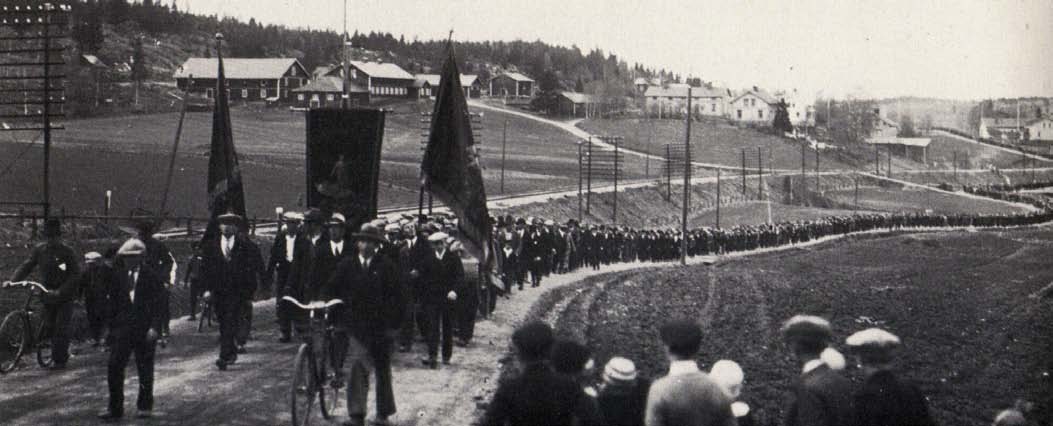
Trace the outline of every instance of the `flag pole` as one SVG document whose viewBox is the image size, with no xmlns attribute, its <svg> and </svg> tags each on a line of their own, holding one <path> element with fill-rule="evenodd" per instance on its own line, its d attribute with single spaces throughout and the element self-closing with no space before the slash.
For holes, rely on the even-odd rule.
<svg viewBox="0 0 1053 426">
<path fill-rule="evenodd" d="M 179 146 L 186 112 L 190 87 L 193 83 L 193 75 L 189 75 L 186 88 L 184 90 L 184 95 L 181 109 L 168 168 L 165 185 L 159 211 L 157 215 L 157 224 L 160 225 L 166 215 L 166 207 L 171 185 Z"/>
<path fill-rule="evenodd" d="M 688 217 L 688 205 L 690 197 L 691 154 L 690 156 L 692 109 L 692 87 L 688 87 L 687 98 L 687 117 L 685 143 L 684 170 L 684 186 L 682 212 L 681 258 L 681 264 L 686 266 L 688 244 L 687 246 L 688 225 L 687 223 Z"/>
</svg>

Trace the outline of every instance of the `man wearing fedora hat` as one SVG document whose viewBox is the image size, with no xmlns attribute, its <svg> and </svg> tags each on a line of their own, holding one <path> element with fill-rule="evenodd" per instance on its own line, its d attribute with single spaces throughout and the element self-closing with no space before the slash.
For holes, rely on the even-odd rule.
<svg viewBox="0 0 1053 426">
<path fill-rule="evenodd" d="M 298 245 L 304 244 L 299 231 L 305 215 L 295 212 L 285 212 L 282 217 L 282 226 L 275 235 L 267 265 L 265 276 L 273 280 L 277 319 L 281 335 L 279 341 L 283 343 L 291 341 L 291 333 L 293 320 L 296 315 L 295 308 L 281 298 L 287 295 L 291 295 L 298 299 L 302 299 L 302 293 L 294 292 L 289 284 L 290 274 Z M 273 278 L 276 273 L 277 279 Z"/>
<path fill-rule="evenodd" d="M 108 409 L 100 414 L 99 418 L 108 422 L 116 422 L 123 414 L 125 368 L 134 352 L 139 379 L 139 390 L 137 403 L 140 418 L 152 417 L 153 401 L 154 364 L 157 340 L 163 323 L 164 282 L 155 269 L 142 264 L 148 248 L 139 239 L 133 238 L 126 241 L 117 252 L 118 278 L 109 286 L 108 295 L 112 344 L 107 369 L 107 379 L 109 391 Z"/>
<path fill-rule="evenodd" d="M 44 229 L 45 242 L 34 247 L 28 259 L 18 267 L 12 275 L 10 281 L 21 281 L 26 279 L 34 269 L 39 269 L 42 284 L 51 292 L 42 296 L 43 308 L 43 319 L 48 329 L 52 331 L 51 340 L 54 364 L 51 369 L 64 369 L 69 357 L 69 338 L 76 281 L 79 274 L 79 260 L 72 249 L 61 240 L 61 223 L 56 217 L 45 220 Z"/>
<path fill-rule="evenodd" d="M 220 324 L 220 353 L 215 365 L 221 370 L 226 370 L 227 366 L 235 362 L 239 353 L 244 353 L 248 335 L 251 325 L 251 302 L 260 281 L 260 277 L 264 271 L 262 257 L 258 247 L 239 232 L 239 227 L 242 223 L 242 218 L 232 212 L 218 216 L 220 237 L 204 243 L 203 254 L 202 271 L 206 284 L 205 298 L 212 298 L 213 306 Z"/>
<path fill-rule="evenodd" d="M 381 246 L 387 243 L 381 230 L 375 224 L 367 223 L 361 226 L 360 231 L 351 235 L 357 254 L 342 258 L 322 292 L 326 299 L 342 299 L 347 305 L 337 308 L 336 315 L 339 333 L 343 337 L 336 341 L 345 348 L 350 380 L 347 405 L 351 425 L 362 425 L 365 419 L 370 369 L 374 372 L 376 379 L 376 419 L 373 424 L 388 424 L 387 418 L 396 412 L 391 376 L 391 352 L 401 324 L 405 304 L 397 270 L 393 262 L 383 254 L 379 253 Z M 339 358 L 335 363 L 340 368 Z"/>
<path fill-rule="evenodd" d="M 302 301 L 312 299 L 314 295 L 308 290 L 319 287 L 312 284 L 312 276 L 316 259 L 321 251 L 321 247 L 328 245 L 324 227 L 325 221 L 323 213 L 318 208 L 311 208 L 304 213 L 303 225 L 299 237 L 294 244 L 293 257 L 288 278 L 284 281 L 284 288 L 280 291 L 283 296 L 287 295 Z M 290 303 L 282 301 L 280 306 L 284 306 L 290 319 L 288 323 L 279 323 L 283 342 L 285 336 L 290 335 L 293 327 L 299 332 L 303 331 L 303 319 L 307 317 L 303 312 Z"/>
</svg>

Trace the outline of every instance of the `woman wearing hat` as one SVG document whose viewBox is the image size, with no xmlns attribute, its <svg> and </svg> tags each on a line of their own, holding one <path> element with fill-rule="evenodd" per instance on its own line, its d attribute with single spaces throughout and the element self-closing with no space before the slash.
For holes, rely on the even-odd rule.
<svg viewBox="0 0 1053 426">
<path fill-rule="evenodd" d="M 73 309 L 74 288 L 79 272 L 79 261 L 72 248 L 61 241 L 61 223 L 56 217 L 45 220 L 44 229 L 45 242 L 34 247 L 29 258 L 17 268 L 9 281 L 21 281 L 26 279 L 34 269 L 39 269 L 42 284 L 51 292 L 43 297 L 43 318 L 52 333 L 51 339 L 54 363 L 51 369 L 65 369 L 69 355 L 69 332 Z"/>
</svg>

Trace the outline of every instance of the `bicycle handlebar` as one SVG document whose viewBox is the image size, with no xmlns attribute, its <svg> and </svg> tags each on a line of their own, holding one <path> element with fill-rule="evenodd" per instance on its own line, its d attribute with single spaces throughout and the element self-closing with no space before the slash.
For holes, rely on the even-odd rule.
<svg viewBox="0 0 1053 426">
<path fill-rule="evenodd" d="M 44 293 L 49 293 L 51 292 L 40 283 L 32 281 L 25 280 L 25 281 L 12 282 L 8 281 L 3 283 L 0 288 L 23 287 L 34 288 L 34 287 L 38 289 Z"/>
<path fill-rule="evenodd" d="M 285 296 L 281 299 L 291 303 L 304 310 L 318 310 L 327 309 L 334 306 L 345 303 L 340 299 L 334 299 L 326 302 L 318 301 L 311 302 L 305 305 L 296 299 L 290 296 Z"/>
</svg>

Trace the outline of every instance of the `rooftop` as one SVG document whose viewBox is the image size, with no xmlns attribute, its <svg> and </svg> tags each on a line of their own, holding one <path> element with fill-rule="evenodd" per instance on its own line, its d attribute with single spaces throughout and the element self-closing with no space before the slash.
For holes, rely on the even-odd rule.
<svg viewBox="0 0 1053 426">
<path fill-rule="evenodd" d="M 297 66 L 303 71 L 303 68 L 295 58 L 224 58 L 223 61 L 225 78 L 230 79 L 281 79 L 290 67 Z M 174 79 L 192 77 L 196 78 L 213 79 L 217 78 L 218 58 L 189 58 L 183 65 L 178 68 L 174 74 Z"/>
</svg>

